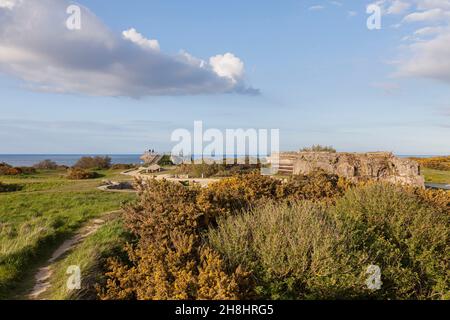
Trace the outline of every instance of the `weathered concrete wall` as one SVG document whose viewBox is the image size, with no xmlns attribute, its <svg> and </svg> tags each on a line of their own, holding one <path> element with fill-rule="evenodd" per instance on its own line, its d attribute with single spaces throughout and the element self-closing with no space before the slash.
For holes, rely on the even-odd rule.
<svg viewBox="0 0 450 320">
<path fill-rule="evenodd" d="M 424 179 L 421 175 L 420 170 L 420 166 L 414 161 L 396 157 L 391 153 L 384 152 L 359 154 L 355 153 L 339 153 L 317 152 L 301 152 L 297 153 L 288 153 L 280 155 L 280 167 L 286 170 L 292 170 L 293 174 L 297 175 L 310 173 L 315 170 L 321 169 L 326 172 L 338 175 L 356 181 L 368 180 L 368 179 L 413 185 L 424 187 Z"/>
</svg>

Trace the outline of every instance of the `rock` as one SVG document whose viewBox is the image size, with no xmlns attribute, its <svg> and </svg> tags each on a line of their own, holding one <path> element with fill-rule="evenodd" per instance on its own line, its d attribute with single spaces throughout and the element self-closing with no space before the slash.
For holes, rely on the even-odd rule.
<svg viewBox="0 0 450 320">
<path fill-rule="evenodd" d="M 421 175 L 419 164 L 412 160 L 395 157 L 392 153 L 382 152 L 358 154 L 354 153 L 305 152 L 291 153 L 282 153 L 279 155 L 280 161 L 280 172 L 298 175 L 305 175 L 319 169 L 331 174 L 335 174 L 349 179 L 356 182 L 370 180 L 383 181 L 424 187 L 424 179 Z M 275 155 L 268 160 L 273 163 L 277 156 Z"/>
</svg>

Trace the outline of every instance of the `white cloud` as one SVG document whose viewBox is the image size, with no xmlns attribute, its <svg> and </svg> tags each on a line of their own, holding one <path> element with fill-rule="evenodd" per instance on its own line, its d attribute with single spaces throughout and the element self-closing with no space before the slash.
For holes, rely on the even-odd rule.
<svg viewBox="0 0 450 320">
<path fill-rule="evenodd" d="M 411 23 L 414 22 L 433 22 L 442 21 L 450 18 L 450 12 L 444 10 L 439 8 L 434 8 L 436 9 L 431 9 L 426 11 L 420 12 L 415 12 L 408 15 L 402 20 L 405 22 Z"/>
<path fill-rule="evenodd" d="M 444 29 L 443 27 L 426 27 L 419 29 L 414 32 L 414 35 L 419 36 L 430 36 L 435 35 L 440 33 L 445 30 Z"/>
<path fill-rule="evenodd" d="M 230 79 L 235 83 L 239 81 L 242 77 L 244 72 L 244 65 L 242 61 L 231 53 L 227 53 L 223 55 L 217 55 L 210 58 L 210 63 L 215 73 L 219 75 L 220 77 L 224 77 Z"/>
<path fill-rule="evenodd" d="M 407 11 L 411 6 L 411 4 L 400 0 L 396 0 L 392 2 L 392 4 L 388 7 L 387 12 L 387 14 L 401 14 Z"/>
<path fill-rule="evenodd" d="M 257 94 L 257 90 L 247 87 L 242 76 L 244 72 L 244 64 L 232 54 L 226 54 L 223 61 L 214 66 L 188 54 L 169 55 L 157 50 L 160 44 L 155 40 L 148 39 L 134 29 L 127 30 L 122 35 L 114 33 L 86 8 L 81 7 L 82 30 L 68 30 L 65 23 L 68 17 L 66 10 L 70 2 L 63 0 L 0 0 L 3 7 L 0 7 L 0 73 L 4 73 L 20 78 L 32 89 L 54 92 L 110 96 L 124 96 L 139 97 L 151 95 L 183 95 L 224 93 L 233 92 L 251 94 Z"/>
<path fill-rule="evenodd" d="M 312 11 L 317 11 L 325 9 L 325 6 L 319 5 L 313 5 L 315 6 L 311 6 L 307 9 L 309 10 Z"/>
<path fill-rule="evenodd" d="M 397 9 L 405 14 L 401 22 L 398 26 L 402 26 L 406 23 L 413 25 L 420 24 L 420 27 L 406 35 L 402 36 L 402 40 L 410 42 L 408 44 L 400 46 L 400 55 L 393 64 L 396 68 L 393 76 L 425 78 L 441 81 L 450 85 L 450 0 L 415 0 L 410 2 L 411 6 L 402 10 L 397 5 Z M 397 0 L 379 0 L 378 4 L 382 5 L 386 10 L 395 7 Z M 381 87 L 385 85 L 375 84 L 375 86 Z M 391 9 L 392 14 L 397 10 Z M 385 88 L 390 89 L 389 86 Z"/>
<path fill-rule="evenodd" d="M 131 28 L 122 32 L 123 38 L 132 42 L 135 43 L 143 48 L 145 48 L 159 51 L 160 49 L 159 41 L 150 39 L 145 38 L 142 34 L 138 33 L 135 28 Z"/>
<path fill-rule="evenodd" d="M 0 8 L 13 9 L 20 1 L 21 0 L 0 0 Z"/>
<path fill-rule="evenodd" d="M 437 8 L 446 10 L 450 10 L 450 0 L 418 0 L 418 9 L 421 10 L 435 9 Z"/>
<path fill-rule="evenodd" d="M 435 38 L 425 41 L 415 42 L 408 47 L 410 53 L 410 57 L 400 63 L 398 67 L 397 75 L 404 76 L 429 78 L 446 82 L 450 84 L 450 29 L 446 29 L 446 31 L 438 34 Z"/>
</svg>

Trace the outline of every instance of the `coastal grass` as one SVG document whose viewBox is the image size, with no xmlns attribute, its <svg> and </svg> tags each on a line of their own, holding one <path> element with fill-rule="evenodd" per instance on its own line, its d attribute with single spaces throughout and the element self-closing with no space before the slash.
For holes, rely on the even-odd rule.
<svg viewBox="0 0 450 320">
<path fill-rule="evenodd" d="M 109 221 L 96 232 L 87 238 L 66 256 L 52 267 L 53 271 L 53 275 L 51 279 L 51 286 L 42 298 L 50 300 L 95 300 L 97 295 L 95 285 L 104 281 L 103 277 L 105 270 L 103 270 L 107 257 L 115 255 L 120 251 L 127 239 L 127 235 L 120 220 Z M 70 266 L 76 266 L 80 267 L 81 273 L 81 289 L 77 290 L 69 290 L 67 287 L 67 281 L 69 276 L 66 272 Z"/>
<path fill-rule="evenodd" d="M 0 299 L 16 298 L 27 286 L 25 279 L 32 281 L 33 270 L 42 262 L 46 260 L 57 245 L 76 231 L 83 223 L 104 213 L 119 209 L 123 203 L 134 199 L 136 195 L 127 193 L 110 193 L 101 191 L 97 189 L 103 179 L 120 180 L 127 179 L 119 175 L 120 171 L 108 170 L 99 171 L 100 178 L 87 181 L 70 181 L 65 178 L 65 171 L 57 170 L 53 171 L 41 171 L 32 175 L 12 177 L 0 176 L 0 181 L 5 184 L 13 184 L 22 186 L 21 191 L 0 193 Z"/>
<path fill-rule="evenodd" d="M 422 172 L 425 177 L 426 182 L 432 183 L 445 184 L 450 184 L 450 171 L 439 170 L 424 168 L 423 167 Z"/>
</svg>

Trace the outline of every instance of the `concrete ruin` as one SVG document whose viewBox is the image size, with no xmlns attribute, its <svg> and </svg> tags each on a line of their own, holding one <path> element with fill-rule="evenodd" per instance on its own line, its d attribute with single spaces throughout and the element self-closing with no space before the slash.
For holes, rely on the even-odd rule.
<svg viewBox="0 0 450 320">
<path fill-rule="evenodd" d="M 361 154 L 357 153 L 306 152 L 288 152 L 273 155 L 268 159 L 272 166 L 276 166 L 277 159 L 279 159 L 279 173 L 286 174 L 301 175 L 305 175 L 317 170 L 322 170 L 328 173 L 344 177 L 355 182 L 369 180 L 382 181 L 424 187 L 425 180 L 421 175 L 420 167 L 418 163 L 412 160 L 399 158 L 388 152 L 378 152 Z"/>
</svg>

